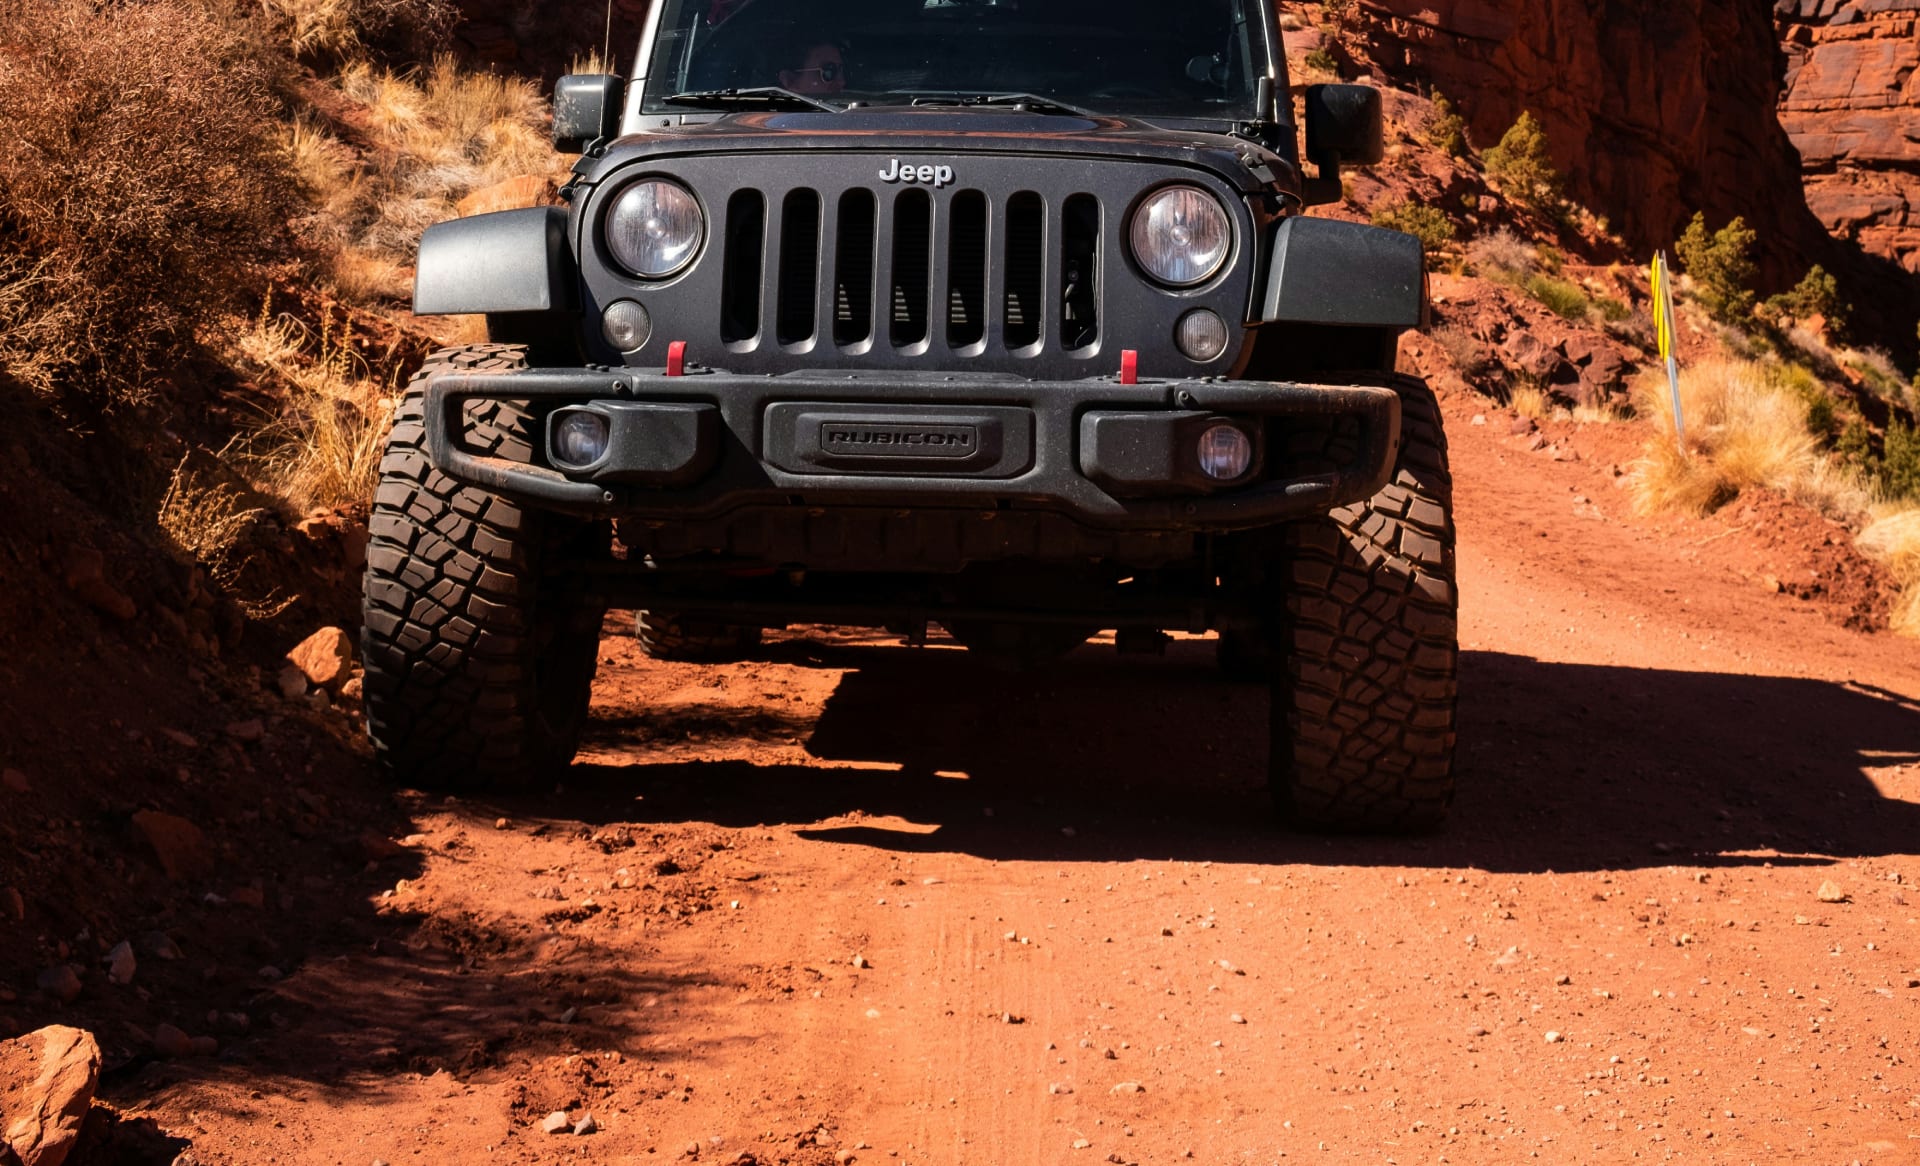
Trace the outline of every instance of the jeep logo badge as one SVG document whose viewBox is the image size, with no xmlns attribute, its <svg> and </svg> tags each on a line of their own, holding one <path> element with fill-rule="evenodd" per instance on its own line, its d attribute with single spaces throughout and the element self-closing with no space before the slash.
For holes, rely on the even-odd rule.
<svg viewBox="0 0 1920 1166">
<path fill-rule="evenodd" d="M 964 425 L 925 425 L 879 422 L 828 422 L 821 426 L 820 444 L 823 451 L 832 454 L 873 457 L 966 458 L 977 451 L 979 437 L 975 427 Z"/>
<path fill-rule="evenodd" d="M 956 179 L 952 167 L 947 165 L 904 165 L 896 157 L 890 160 L 889 168 L 879 171 L 878 176 L 883 182 L 892 183 L 923 184 L 941 188 L 952 183 Z"/>
</svg>

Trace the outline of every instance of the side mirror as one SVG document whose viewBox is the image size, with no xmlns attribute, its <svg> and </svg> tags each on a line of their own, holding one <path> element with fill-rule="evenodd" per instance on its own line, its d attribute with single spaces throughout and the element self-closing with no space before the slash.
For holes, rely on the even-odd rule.
<svg viewBox="0 0 1920 1166">
<path fill-rule="evenodd" d="M 1384 136 L 1381 92 L 1371 86 L 1330 84 L 1308 86 L 1304 95 L 1306 150 L 1308 159 L 1324 170 L 1336 170 L 1344 163 L 1368 165 L 1381 161 L 1384 156 Z"/>
<path fill-rule="evenodd" d="M 1342 196 L 1339 172 L 1342 163 L 1370 165 L 1384 158 L 1384 134 L 1381 92 L 1369 86 L 1333 84 L 1308 86 L 1304 93 L 1306 156 L 1320 169 L 1319 177 L 1305 180 L 1305 200 L 1309 206 L 1338 202 Z"/>
<path fill-rule="evenodd" d="M 581 153 L 593 142 L 617 135 L 623 106 L 624 85 L 620 77 L 609 75 L 568 75 L 559 79 L 554 88 L 552 137 L 555 148 L 564 153 Z"/>
</svg>

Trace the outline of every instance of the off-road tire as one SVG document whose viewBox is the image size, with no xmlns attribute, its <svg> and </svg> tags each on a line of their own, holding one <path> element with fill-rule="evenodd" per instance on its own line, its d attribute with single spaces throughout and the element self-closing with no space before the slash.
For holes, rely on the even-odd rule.
<svg viewBox="0 0 1920 1166">
<path fill-rule="evenodd" d="M 529 509 L 484 490 L 459 484 L 432 465 L 425 449 L 424 390 L 435 377 L 455 371 L 505 371 L 526 366 L 521 346 L 481 343 L 435 352 L 412 379 L 394 415 L 370 520 L 363 602 L 362 654 L 368 727 L 377 763 L 399 784 L 466 791 L 527 787 L 566 766 L 577 749 L 593 680 L 602 607 L 567 580 L 542 570 L 559 552 L 591 550 L 595 526 Z M 478 452 L 529 462 L 540 439 L 538 418 L 517 403 L 486 401 L 467 405 L 464 440 Z"/>
<path fill-rule="evenodd" d="M 762 628 L 688 619 L 671 612 L 641 610 L 635 613 L 636 635 L 643 653 L 654 660 L 709 663 L 737 660 L 754 650 L 761 642 Z"/>
<path fill-rule="evenodd" d="M 1281 586 L 1285 604 L 1273 622 L 1271 779 L 1278 808 L 1294 824 L 1315 830 L 1402 833 L 1432 829 L 1442 821 L 1453 797 L 1457 648 L 1457 601 L 1451 478 L 1438 403 L 1422 379 L 1393 375 L 1371 381 L 1395 389 L 1401 401 L 1401 443 L 1390 482 L 1369 500 L 1339 509 L 1324 519 L 1291 524 L 1282 532 Z"/>
</svg>

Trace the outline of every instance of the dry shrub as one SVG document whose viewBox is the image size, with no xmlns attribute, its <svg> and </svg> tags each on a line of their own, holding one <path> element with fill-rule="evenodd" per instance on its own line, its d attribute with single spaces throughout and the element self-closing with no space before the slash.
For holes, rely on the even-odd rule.
<svg viewBox="0 0 1920 1166">
<path fill-rule="evenodd" d="M 321 209 L 302 228 L 337 257 L 332 274 L 337 288 L 355 298 L 404 296 L 406 274 L 424 228 L 457 216 L 456 205 L 465 195 L 522 175 L 549 175 L 562 167 L 550 144 L 546 103 L 531 81 L 463 71 L 451 57 L 440 57 L 424 75 L 394 72 L 362 63 L 349 66 L 337 79 L 344 95 L 364 108 L 367 149 L 358 152 L 312 125 L 295 125 L 287 144 L 302 186 Z"/>
<path fill-rule="evenodd" d="M 1433 330 L 1431 337 L 1463 377 L 1471 377 L 1486 371 L 1493 365 L 1492 354 L 1488 345 L 1462 326 L 1450 324 Z"/>
<path fill-rule="evenodd" d="M 213 322 L 263 282 L 262 268 L 285 255 L 286 226 L 297 198 L 274 129 L 269 72 L 240 33 L 182 0 L 99 8 L 79 0 L 0 0 L 0 281 L 0 365 L 45 395 L 81 388 L 107 408 L 148 398 L 147 378 L 185 352 L 197 326 Z"/>
<path fill-rule="evenodd" d="M 1839 364 L 1854 376 L 1874 395 L 1897 405 L 1907 405 L 1908 383 L 1886 352 L 1878 349 L 1863 349 L 1845 348 L 1835 354 Z"/>
<path fill-rule="evenodd" d="M 1467 258 L 1470 265 L 1483 277 L 1519 284 L 1536 270 L 1535 251 L 1509 229 L 1501 228 L 1489 234 L 1482 235 L 1474 239 L 1467 248 Z"/>
<path fill-rule="evenodd" d="M 1885 564 L 1902 590 L 1892 612 L 1891 625 L 1895 632 L 1920 638 L 1920 507 L 1905 507 L 1884 512 L 1862 532 L 1856 542 L 1860 548 Z"/>
<path fill-rule="evenodd" d="M 20 382 L 48 392 L 62 371 L 80 360 L 81 352 L 77 339 L 86 324 L 74 303 L 63 295 L 65 282 L 50 261 L 0 256 L 0 368 Z"/>
<path fill-rule="evenodd" d="M 289 314 L 275 315 L 267 303 L 249 329 L 235 340 L 235 361 L 278 389 L 284 400 L 283 412 L 252 435 L 243 460 L 261 485 L 297 512 L 364 501 L 372 495 L 396 394 L 391 377 L 383 383 L 357 351 L 351 326 L 328 312 L 316 330 Z"/>
<path fill-rule="evenodd" d="M 420 56 L 439 47 L 459 16 L 457 8 L 445 0 L 260 0 L 262 9 L 275 24 L 277 33 L 297 58 L 335 62 L 348 59 L 371 49 L 398 50 Z"/>
<path fill-rule="evenodd" d="M 255 550 L 257 526 L 271 514 L 268 507 L 256 503 L 249 488 L 233 474 L 220 455 L 203 451 L 189 456 L 175 468 L 156 515 L 157 526 L 178 553 L 201 564 L 217 587 L 237 601 L 250 619 L 271 619 L 292 604 L 271 581 Z"/>
<path fill-rule="evenodd" d="M 1750 486 L 1770 486 L 1790 493 L 1812 482 L 1813 468 L 1820 460 L 1817 443 L 1807 427 L 1805 405 L 1756 362 L 1724 358 L 1705 361 L 1682 370 L 1680 384 L 1687 449 L 1683 454 L 1675 444 L 1673 406 L 1664 370 L 1650 369 L 1634 382 L 1635 411 L 1653 421 L 1657 432 L 1647 449 L 1635 481 L 1637 503 L 1643 512 L 1680 511 L 1705 514 Z"/>
</svg>

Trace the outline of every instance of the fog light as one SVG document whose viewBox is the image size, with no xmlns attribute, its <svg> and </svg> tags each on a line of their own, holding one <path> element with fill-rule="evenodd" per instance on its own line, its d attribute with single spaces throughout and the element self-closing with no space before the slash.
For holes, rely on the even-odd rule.
<svg viewBox="0 0 1920 1166">
<path fill-rule="evenodd" d="M 554 424 L 552 434 L 552 452 L 555 462 L 563 467 L 577 469 L 588 467 L 604 458 L 609 444 L 609 420 L 602 414 L 587 410 L 573 410 L 562 414 Z"/>
<path fill-rule="evenodd" d="M 1243 431 L 1231 425 L 1220 424 L 1209 427 L 1201 436 L 1198 445 L 1199 466 L 1207 476 L 1218 481 L 1231 481 L 1244 475 L 1251 465 L 1253 452 L 1252 442 Z"/>
<path fill-rule="evenodd" d="M 630 300 L 619 300 L 608 306 L 603 313 L 603 335 L 610 345 L 622 352 L 634 352 L 644 347 L 650 337 L 651 329 L 650 315 L 642 305 Z"/>
<path fill-rule="evenodd" d="M 1215 359 L 1223 353 L 1227 345 L 1228 335 L 1226 324 L 1220 316 L 1208 309 L 1197 309 L 1186 314 L 1179 320 L 1176 330 L 1176 343 L 1183 353 L 1195 362 L 1207 362 Z"/>
</svg>

